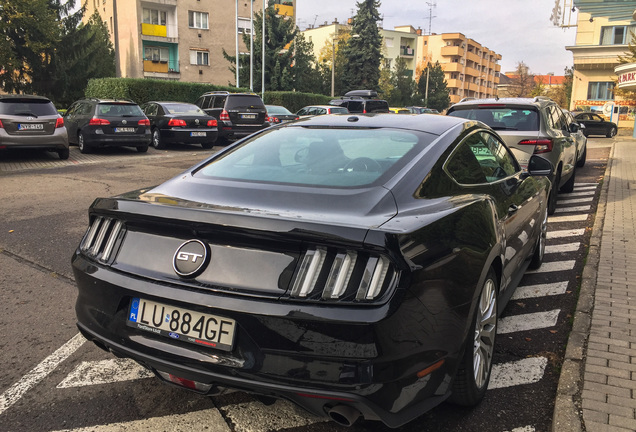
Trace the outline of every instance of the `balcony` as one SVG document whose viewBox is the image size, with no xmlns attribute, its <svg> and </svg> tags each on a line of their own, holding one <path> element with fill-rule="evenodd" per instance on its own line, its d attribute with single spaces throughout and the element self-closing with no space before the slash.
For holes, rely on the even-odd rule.
<svg viewBox="0 0 636 432">
<path fill-rule="evenodd" d="M 463 56 L 464 50 L 459 46 L 443 46 L 441 49 L 441 55 L 446 57 L 451 56 Z"/>
<path fill-rule="evenodd" d="M 158 25 L 142 23 L 142 35 L 148 36 L 163 37 L 167 37 L 167 26 L 163 25 Z"/>
<path fill-rule="evenodd" d="M 148 78 L 171 79 L 176 80 L 180 79 L 179 63 L 177 59 L 171 59 L 168 61 L 159 61 L 143 60 L 143 69 L 144 77 Z"/>
<path fill-rule="evenodd" d="M 447 63 L 441 64 L 442 68 L 445 72 L 463 72 L 463 65 L 460 65 L 462 64 L 455 62 L 451 62 L 453 63 Z"/>
<path fill-rule="evenodd" d="M 413 57 L 415 53 L 415 51 L 413 48 L 403 47 L 405 48 L 400 48 L 400 55 L 402 56 Z"/>
</svg>

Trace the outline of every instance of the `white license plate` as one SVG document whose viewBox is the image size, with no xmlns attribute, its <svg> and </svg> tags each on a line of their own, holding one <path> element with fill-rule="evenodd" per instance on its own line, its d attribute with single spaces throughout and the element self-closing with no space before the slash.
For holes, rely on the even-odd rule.
<svg viewBox="0 0 636 432">
<path fill-rule="evenodd" d="M 256 119 L 257 115 L 255 114 L 241 114 L 241 118 L 244 119 Z"/>
<path fill-rule="evenodd" d="M 127 321 L 129 326 L 182 341 L 226 351 L 232 351 L 236 322 L 231 319 L 166 305 L 139 298 L 133 298 L 131 304 Z"/>
<path fill-rule="evenodd" d="M 43 130 L 44 128 L 43 124 L 18 124 L 18 130 Z"/>
<path fill-rule="evenodd" d="M 119 128 L 115 128 L 115 132 L 118 133 L 134 133 L 136 130 L 136 128 L 130 127 L 117 127 Z"/>
<path fill-rule="evenodd" d="M 192 137 L 204 137 L 206 136 L 206 132 L 191 132 L 190 135 Z"/>
</svg>

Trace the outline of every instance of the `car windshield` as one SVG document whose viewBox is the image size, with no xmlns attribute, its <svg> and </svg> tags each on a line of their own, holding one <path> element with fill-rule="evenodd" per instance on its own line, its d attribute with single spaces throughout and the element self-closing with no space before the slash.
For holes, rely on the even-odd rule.
<svg viewBox="0 0 636 432">
<path fill-rule="evenodd" d="M 357 128 L 345 129 L 313 128 L 297 126 L 292 127 L 272 129 L 262 133 L 214 159 L 197 171 L 195 176 L 212 178 L 318 186 L 341 187 L 355 187 L 373 184 L 385 174 L 389 175 L 410 160 L 433 140 L 433 136 L 420 132 L 391 129 L 369 129 Z"/>
<path fill-rule="evenodd" d="M 273 115 L 271 114 L 284 115 L 292 115 L 292 113 L 284 107 L 280 106 L 276 106 L 268 105 L 266 107 L 268 114 Z"/>
<path fill-rule="evenodd" d="M 138 116 L 143 117 L 144 115 L 141 109 L 138 105 L 134 104 L 124 103 L 103 103 L 98 105 L 97 111 L 97 115 L 104 117 L 134 116 Z"/>
<path fill-rule="evenodd" d="M 54 106 L 50 101 L 46 100 L 22 99 L 15 98 L 17 99 L 8 99 L 0 100 L 0 114 L 22 116 L 32 116 L 37 117 L 42 116 L 57 115 L 57 112 Z"/>
<path fill-rule="evenodd" d="M 195 105 L 191 104 L 181 103 L 169 103 L 167 104 L 163 104 L 164 109 L 167 114 L 178 114 L 199 115 L 206 115 L 205 112 Z"/>
<path fill-rule="evenodd" d="M 349 113 L 349 110 L 347 108 L 343 107 L 333 107 L 335 108 L 330 108 L 330 113 L 333 114 L 344 114 Z"/>
<path fill-rule="evenodd" d="M 481 121 L 495 130 L 506 130 L 535 131 L 539 130 L 539 116 L 537 111 L 531 108 L 497 106 L 495 107 L 483 107 L 454 110 L 447 115 L 468 119 Z"/>
<path fill-rule="evenodd" d="M 225 107 L 228 110 L 234 109 L 265 108 L 261 98 L 255 95 L 231 95 L 227 99 Z"/>
</svg>

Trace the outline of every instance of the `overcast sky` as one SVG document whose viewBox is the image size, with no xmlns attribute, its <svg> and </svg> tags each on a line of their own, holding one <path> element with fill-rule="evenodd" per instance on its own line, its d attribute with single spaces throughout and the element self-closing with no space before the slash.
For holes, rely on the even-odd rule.
<svg viewBox="0 0 636 432">
<path fill-rule="evenodd" d="M 432 10 L 431 31 L 437 33 L 459 32 L 502 55 L 501 72 L 515 71 L 518 62 L 523 61 L 534 74 L 545 74 L 552 72 L 556 75 L 562 75 L 566 66 L 571 67 L 573 63 L 572 53 L 565 50 L 565 46 L 575 45 L 576 28 L 563 29 L 552 25 L 550 17 L 556 0 L 382 0 L 379 11 L 384 18 L 383 27 L 388 30 L 400 25 L 411 25 L 416 28 L 420 27 L 427 34 L 429 30 L 429 3 L 437 3 Z M 297 24 L 302 30 L 313 24 L 320 25 L 326 21 L 330 23 L 335 19 L 341 22 L 354 15 L 357 9 L 356 0 L 296 0 Z M 576 23 L 576 14 L 572 14 L 572 23 Z"/>
</svg>

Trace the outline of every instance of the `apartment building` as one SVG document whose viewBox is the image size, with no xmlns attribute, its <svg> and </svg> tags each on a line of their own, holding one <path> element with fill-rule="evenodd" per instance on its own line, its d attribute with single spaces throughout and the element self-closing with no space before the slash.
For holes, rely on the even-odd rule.
<svg viewBox="0 0 636 432">
<path fill-rule="evenodd" d="M 499 81 L 501 55 L 493 51 L 460 33 L 444 33 L 439 34 L 424 35 L 419 37 L 418 46 L 417 63 L 423 68 L 429 62 L 435 64 L 438 60 L 444 72 L 450 94 L 451 104 L 456 103 L 465 97 L 485 98 L 497 96 L 497 88 Z"/>
<path fill-rule="evenodd" d="M 229 69 L 230 63 L 222 56 L 223 49 L 231 55 L 236 53 L 236 38 L 238 33 L 240 55 L 248 55 L 250 48 L 243 43 L 242 34 L 251 34 L 251 10 L 255 13 L 262 10 L 264 0 L 247 1 L 227 0 L 86 0 L 86 20 L 97 10 L 107 26 L 116 52 L 117 76 L 121 77 L 162 79 L 216 84 L 221 85 L 235 84 L 236 77 Z M 295 2 L 277 0 L 274 6 L 279 14 L 295 19 Z"/>
<path fill-rule="evenodd" d="M 627 54 L 632 32 L 636 30 L 636 23 L 633 18 L 634 6 L 633 2 L 625 2 L 626 11 L 621 12 L 615 5 L 600 1 L 590 5 L 580 1 L 574 1 L 575 6 L 579 9 L 575 45 L 566 47 L 573 55 L 574 67 L 572 96 L 570 109 L 574 110 L 597 111 L 601 114 L 609 102 L 616 105 L 615 112 L 605 111 L 615 122 L 619 116 L 619 126 L 630 127 L 634 124 L 634 111 L 636 107 L 636 101 L 624 99 L 614 93 L 617 76 L 613 68 L 619 65 L 619 56 Z"/>
</svg>

